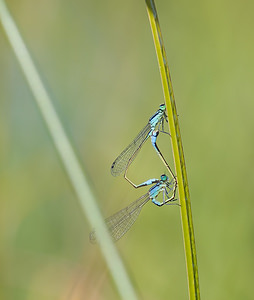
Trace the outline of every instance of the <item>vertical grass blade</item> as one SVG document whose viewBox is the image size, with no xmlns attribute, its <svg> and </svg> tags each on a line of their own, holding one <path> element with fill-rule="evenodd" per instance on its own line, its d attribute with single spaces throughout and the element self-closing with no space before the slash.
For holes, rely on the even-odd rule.
<svg viewBox="0 0 254 300">
<path fill-rule="evenodd" d="M 178 120 L 173 90 L 167 60 L 157 13 L 154 1 L 152 0 L 146 0 L 146 5 L 152 33 L 154 41 L 159 67 L 164 95 L 168 115 L 170 131 L 172 140 L 173 153 L 177 176 L 179 189 L 179 193 L 181 208 L 181 215 L 186 261 L 188 281 L 189 291 L 189 297 L 191 300 L 200 299 L 200 295 L 196 251 L 192 218 L 190 198 L 184 157 L 179 125 Z"/>
<path fill-rule="evenodd" d="M 19 63 L 41 113 L 52 138 L 57 151 L 65 168 L 67 174 L 77 195 L 84 212 L 91 226 L 96 228 L 98 238 L 101 249 L 122 299 L 138 299 L 125 269 L 121 259 L 115 247 L 110 238 L 106 228 L 101 214 L 97 206 L 93 193 L 88 184 L 85 176 L 62 126 L 53 106 L 50 98 L 41 80 L 38 72 L 25 45 L 19 32 L 3 0 L 0 0 L 0 22 L 1 22 L 7 37 Z"/>
</svg>

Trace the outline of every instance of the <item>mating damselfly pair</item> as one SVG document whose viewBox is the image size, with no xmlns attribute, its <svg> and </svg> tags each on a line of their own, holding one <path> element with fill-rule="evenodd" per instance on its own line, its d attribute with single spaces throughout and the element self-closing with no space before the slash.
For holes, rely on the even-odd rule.
<svg viewBox="0 0 254 300">
<path fill-rule="evenodd" d="M 169 166 L 161 152 L 156 142 L 160 132 L 170 134 L 164 131 L 164 121 L 168 122 L 166 112 L 166 108 L 165 104 L 162 104 L 153 116 L 149 120 L 146 126 L 140 131 L 136 137 L 123 151 L 116 159 L 111 166 L 111 172 L 113 176 L 117 176 L 124 172 L 124 177 L 133 187 L 138 188 L 154 184 L 153 185 L 148 192 L 126 207 L 105 220 L 106 225 L 113 240 L 116 241 L 122 237 L 130 228 L 136 220 L 143 206 L 150 200 L 158 206 L 173 204 L 172 202 L 176 200 L 175 197 L 177 185 L 177 181 L 176 177 Z M 164 174 L 161 175 L 160 179 L 150 179 L 138 185 L 134 184 L 127 176 L 127 172 L 130 165 L 133 161 L 146 141 L 147 141 L 150 136 L 152 145 L 169 172 L 172 178 L 170 181 L 168 176 Z M 96 238 L 95 231 L 90 232 L 90 240 L 95 242 Z M 156 201 L 156 197 L 162 192 L 163 194 L 163 202 Z"/>
</svg>

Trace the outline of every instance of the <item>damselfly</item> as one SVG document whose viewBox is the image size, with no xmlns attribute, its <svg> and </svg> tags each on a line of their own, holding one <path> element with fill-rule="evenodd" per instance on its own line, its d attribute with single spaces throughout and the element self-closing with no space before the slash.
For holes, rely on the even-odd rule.
<svg viewBox="0 0 254 300">
<path fill-rule="evenodd" d="M 130 228 L 136 220 L 143 206 L 150 200 L 158 206 L 174 204 L 169 202 L 175 201 L 174 188 L 174 180 L 169 181 L 168 176 L 164 174 L 162 174 L 160 179 L 150 179 L 143 183 L 137 186 L 140 187 L 149 185 L 154 184 L 147 193 L 123 209 L 114 214 L 110 217 L 105 220 L 107 226 L 110 234 L 113 240 L 116 241 L 122 237 Z M 91 242 L 96 242 L 96 235 L 94 230 L 90 234 L 90 238 Z M 158 201 L 156 198 L 163 191 L 163 202 Z M 173 194 L 171 197 L 170 194 L 173 190 Z"/>
<path fill-rule="evenodd" d="M 111 172 L 113 176 L 119 176 L 124 170 L 124 178 L 133 186 L 136 188 L 139 187 L 133 183 L 127 176 L 127 172 L 130 165 L 133 161 L 141 148 L 147 139 L 151 136 L 151 141 L 154 148 L 161 159 L 167 168 L 174 180 L 175 190 L 177 183 L 176 178 L 168 164 L 163 156 L 156 143 L 159 132 L 170 134 L 164 131 L 164 122 L 167 122 L 166 108 L 165 104 L 161 104 L 159 109 L 149 120 L 146 126 L 141 130 L 137 136 L 122 152 L 116 159 L 113 163 L 111 167 Z"/>
</svg>

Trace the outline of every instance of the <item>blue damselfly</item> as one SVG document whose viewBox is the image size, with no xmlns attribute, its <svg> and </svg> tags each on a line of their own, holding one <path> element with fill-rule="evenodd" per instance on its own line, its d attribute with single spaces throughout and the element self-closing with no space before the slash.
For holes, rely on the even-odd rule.
<svg viewBox="0 0 254 300">
<path fill-rule="evenodd" d="M 136 137 L 122 152 L 116 159 L 113 163 L 111 167 L 111 172 L 113 176 L 119 176 L 124 170 L 124 177 L 133 187 L 137 188 L 138 186 L 131 181 L 127 176 L 127 172 L 130 165 L 133 161 L 141 148 L 148 138 L 151 137 L 151 141 L 154 148 L 162 161 L 167 168 L 171 175 L 174 180 L 174 185 L 176 190 L 177 182 L 176 177 L 169 166 L 161 152 L 158 147 L 156 141 L 160 131 L 167 134 L 170 134 L 164 131 L 164 122 L 167 122 L 166 108 L 165 104 L 161 104 L 158 110 L 149 120 L 147 124 L 139 133 Z"/>
<path fill-rule="evenodd" d="M 154 184 L 149 190 L 148 192 L 130 204 L 126 208 L 122 209 L 105 220 L 108 229 L 113 241 L 116 241 L 122 237 L 130 228 L 136 220 L 143 206 L 150 200 L 156 205 L 159 206 L 174 204 L 169 202 L 175 201 L 174 184 L 174 180 L 169 181 L 168 175 L 162 174 L 160 179 L 150 179 L 145 182 L 138 185 L 137 187 L 141 187 L 149 185 Z M 96 242 L 96 235 L 94 230 L 90 234 L 90 238 L 91 242 Z M 161 192 L 163 193 L 163 201 L 161 202 L 156 199 Z"/>
</svg>

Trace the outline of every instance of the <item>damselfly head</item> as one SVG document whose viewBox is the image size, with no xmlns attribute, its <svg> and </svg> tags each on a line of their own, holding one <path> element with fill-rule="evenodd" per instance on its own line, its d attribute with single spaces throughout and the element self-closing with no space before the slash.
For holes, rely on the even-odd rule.
<svg viewBox="0 0 254 300">
<path fill-rule="evenodd" d="M 160 108 L 163 112 L 166 108 L 166 105 L 165 104 L 162 104 L 161 103 Z"/>
<path fill-rule="evenodd" d="M 161 175 L 161 180 L 163 181 L 167 181 L 168 180 L 168 176 L 164 174 Z"/>
</svg>

